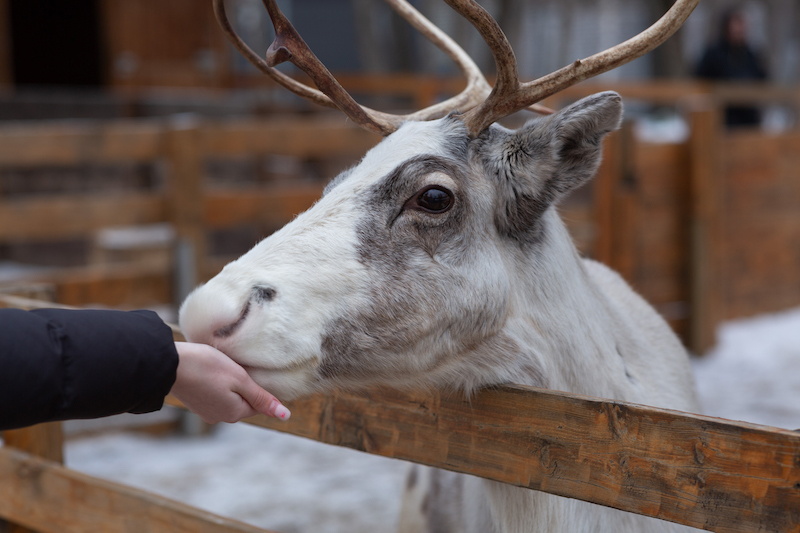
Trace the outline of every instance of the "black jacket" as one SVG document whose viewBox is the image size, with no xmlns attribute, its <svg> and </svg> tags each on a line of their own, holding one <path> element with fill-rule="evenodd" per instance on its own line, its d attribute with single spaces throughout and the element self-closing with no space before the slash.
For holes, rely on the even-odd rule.
<svg viewBox="0 0 800 533">
<path fill-rule="evenodd" d="M 169 327 L 152 311 L 61 310 L 47 309 L 28 311 L 13 309 L 0 309 L 0 430 L 16 428 L 46 421 L 101 417 L 125 412 L 142 413 L 158 410 L 175 381 L 178 357 Z"/>
</svg>

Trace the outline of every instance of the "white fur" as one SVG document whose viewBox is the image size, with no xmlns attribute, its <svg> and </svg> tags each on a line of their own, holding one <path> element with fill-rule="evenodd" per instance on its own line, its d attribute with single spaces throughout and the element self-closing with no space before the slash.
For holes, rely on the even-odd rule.
<svg viewBox="0 0 800 533">
<path fill-rule="evenodd" d="M 548 386 L 553 389 L 682 410 L 698 411 L 686 352 L 661 318 L 613 272 L 596 262 L 580 259 L 554 207 L 542 215 L 543 236 L 532 252 L 499 236 L 493 220 L 497 192 L 474 161 L 462 162 L 473 177 L 468 185 L 438 171 L 419 177 L 419 187 L 434 183 L 470 196 L 469 233 L 439 244 L 427 257 L 417 246 L 396 250 L 398 259 L 409 260 L 414 272 L 398 272 L 397 283 L 421 285 L 397 287 L 400 308 L 402 288 L 419 299 L 419 316 L 396 316 L 412 336 L 373 354 L 360 378 L 329 376 L 319 372 L 325 356 L 321 345 L 335 320 L 367 312 L 376 298 L 384 298 L 387 314 L 394 312 L 393 273 L 365 264 L 357 223 L 369 208 L 370 190 L 399 164 L 422 153 L 449 157 L 447 139 L 457 133 L 459 122 L 450 118 L 426 123 L 408 123 L 377 146 L 315 206 L 231 264 L 187 299 L 180 312 L 181 327 L 189 340 L 213 344 L 247 368 L 256 381 L 283 400 L 336 386 L 387 385 L 401 387 L 438 387 L 470 391 L 487 384 L 510 382 Z M 506 533 L 539 532 L 673 532 L 685 529 L 671 524 L 542 493 L 434 470 L 419 471 L 404 503 L 401 531 L 496 531 Z M 433 235 L 452 213 L 436 217 L 399 209 L 386 234 L 401 243 L 418 234 L 421 238 Z M 270 286 L 277 292 L 272 302 L 253 303 L 253 286 Z M 431 504 L 451 523 L 447 528 L 432 523 Z M 382 339 L 354 328 L 352 336 L 372 341 L 379 347 Z M 233 334 L 221 338 L 213 332 L 240 321 Z M 477 326 L 458 327 L 482 313 L 486 315 Z M 450 284 L 438 294 L 438 285 L 424 286 L 428 279 Z M 375 317 L 391 324 L 391 316 Z"/>
</svg>

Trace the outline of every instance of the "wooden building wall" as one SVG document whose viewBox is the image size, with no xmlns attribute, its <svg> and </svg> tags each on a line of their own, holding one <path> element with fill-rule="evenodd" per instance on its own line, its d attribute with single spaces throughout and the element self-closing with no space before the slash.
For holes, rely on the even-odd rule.
<svg viewBox="0 0 800 533">
<path fill-rule="evenodd" d="M 225 82 L 227 69 L 226 44 L 215 19 L 210 1 L 190 0 L 102 0 L 101 7 L 107 62 L 107 83 L 114 87 L 166 86 L 173 87 L 217 87 Z"/>
<path fill-rule="evenodd" d="M 583 253 L 613 267 L 670 322 L 673 328 L 696 353 L 703 353 L 715 343 L 715 329 L 722 321 L 781 310 L 800 305 L 800 133 L 765 134 L 759 131 L 725 131 L 721 126 L 718 108 L 692 113 L 692 138 L 686 143 L 654 144 L 642 141 L 624 129 L 607 139 L 603 164 L 593 186 L 593 237 L 587 241 L 575 239 Z M 571 231 L 586 234 L 587 228 L 576 222 L 586 217 L 574 217 Z M 567 218 L 580 210 L 567 208 Z"/>
<path fill-rule="evenodd" d="M 727 319 L 773 311 L 800 304 L 800 133 L 795 132 L 781 135 L 765 135 L 758 132 L 727 134 L 721 141 L 720 181 L 717 192 L 721 216 L 720 264 L 724 287 L 721 293 L 721 311 L 723 319 Z"/>
<path fill-rule="evenodd" d="M 8 0 L 0 0 L 0 89 L 11 86 L 13 82 L 12 75 L 11 36 L 10 32 L 9 9 Z"/>
<path fill-rule="evenodd" d="M 594 222 L 597 234 L 592 248 L 581 248 L 581 252 L 614 268 L 648 301 L 665 317 L 676 332 L 685 340 L 689 338 L 690 280 L 690 250 L 689 241 L 690 195 L 689 150 L 685 143 L 655 144 L 638 140 L 627 125 L 622 130 L 611 135 L 606 143 L 603 163 L 594 184 L 593 202 L 595 211 Z"/>
</svg>

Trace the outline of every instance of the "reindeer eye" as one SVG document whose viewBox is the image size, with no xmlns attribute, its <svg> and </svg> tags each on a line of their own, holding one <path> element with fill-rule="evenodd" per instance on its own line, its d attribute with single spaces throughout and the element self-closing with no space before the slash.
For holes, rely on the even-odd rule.
<svg viewBox="0 0 800 533">
<path fill-rule="evenodd" d="M 432 186 L 423 190 L 412 198 L 407 205 L 408 208 L 434 213 L 442 213 L 448 210 L 453 205 L 453 196 L 451 192 L 445 188 L 440 186 Z"/>
</svg>

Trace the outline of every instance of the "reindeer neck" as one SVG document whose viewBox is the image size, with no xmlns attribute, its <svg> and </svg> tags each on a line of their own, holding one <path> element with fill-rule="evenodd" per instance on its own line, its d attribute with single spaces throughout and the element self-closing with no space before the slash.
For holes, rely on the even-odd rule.
<svg viewBox="0 0 800 533">
<path fill-rule="evenodd" d="M 540 245 L 523 258 L 523 267 L 515 270 L 520 274 L 515 295 L 516 300 L 508 328 L 513 337 L 525 347 L 526 356 L 531 358 L 530 364 L 540 368 L 547 387 L 576 393 L 608 397 L 620 397 L 625 395 L 618 384 L 618 375 L 621 368 L 615 348 L 620 329 L 617 325 L 618 317 L 612 312 L 604 295 L 590 277 L 562 221 L 552 207 L 543 217 L 544 229 Z"/>
</svg>

